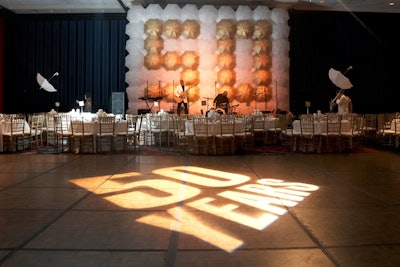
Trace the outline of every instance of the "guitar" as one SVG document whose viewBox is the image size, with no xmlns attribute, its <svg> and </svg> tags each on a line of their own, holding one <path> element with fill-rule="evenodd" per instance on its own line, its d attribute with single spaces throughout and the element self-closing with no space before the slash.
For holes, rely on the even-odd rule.
<svg viewBox="0 0 400 267">
<path fill-rule="evenodd" d="M 181 103 L 186 97 L 187 99 L 188 94 L 190 90 L 193 86 L 188 87 L 190 88 L 185 88 L 185 91 L 181 92 L 180 96 L 176 96 L 174 93 L 174 99 L 177 103 Z"/>
</svg>

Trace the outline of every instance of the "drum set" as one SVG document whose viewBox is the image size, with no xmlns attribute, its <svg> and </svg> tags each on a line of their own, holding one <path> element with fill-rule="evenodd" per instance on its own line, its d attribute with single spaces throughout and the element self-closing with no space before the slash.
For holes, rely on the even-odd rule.
<svg viewBox="0 0 400 267">
<path fill-rule="evenodd" d="M 236 111 L 236 109 L 239 105 L 240 104 L 230 105 L 227 103 L 222 103 L 216 106 L 211 106 L 213 107 L 209 108 L 209 103 L 208 101 L 213 98 L 205 98 L 207 101 L 207 110 L 206 114 L 211 110 L 216 110 L 214 111 L 220 114 L 237 114 Z"/>
</svg>

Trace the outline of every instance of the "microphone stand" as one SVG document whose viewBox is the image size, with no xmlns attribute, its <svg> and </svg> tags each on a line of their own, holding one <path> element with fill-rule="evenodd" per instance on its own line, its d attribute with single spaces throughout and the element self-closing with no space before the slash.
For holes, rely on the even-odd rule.
<svg viewBox="0 0 400 267">
<path fill-rule="evenodd" d="M 158 93 L 159 97 L 157 98 L 161 98 L 159 101 L 159 111 L 161 111 L 161 100 L 162 102 L 161 93 L 161 81 L 159 81 L 158 87 L 159 95 Z"/>
<path fill-rule="evenodd" d="M 175 88 L 174 81 L 173 79 L 172 88 L 172 96 L 173 102 L 172 106 L 172 110 L 175 114 L 175 106 L 176 102 L 175 97 Z"/>
<path fill-rule="evenodd" d="M 276 79 L 275 84 L 275 91 L 276 105 L 276 110 L 278 110 L 278 92 L 277 94 L 278 83 Z"/>
</svg>

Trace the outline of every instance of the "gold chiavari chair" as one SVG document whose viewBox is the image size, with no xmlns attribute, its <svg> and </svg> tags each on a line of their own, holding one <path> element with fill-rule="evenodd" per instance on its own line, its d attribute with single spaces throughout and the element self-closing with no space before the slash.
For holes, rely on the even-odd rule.
<svg viewBox="0 0 400 267">
<path fill-rule="evenodd" d="M 94 142 L 93 133 L 85 130 L 85 124 L 83 118 L 75 118 L 71 120 L 71 146 L 73 149 L 75 153 L 84 153 L 88 150 L 84 149 L 86 148 L 90 149 L 91 153 L 94 153 Z M 78 143 L 78 145 L 76 148 L 76 143 Z"/>
<path fill-rule="evenodd" d="M 320 137 L 319 148 L 319 152 L 342 152 L 341 140 L 342 141 L 341 129 L 342 121 L 342 115 L 335 113 L 327 113 L 326 116 L 326 121 L 322 122 Z"/>
<path fill-rule="evenodd" d="M 29 122 L 30 130 L 30 144 L 32 150 L 34 148 L 37 149 L 40 147 L 43 147 L 44 143 L 43 139 L 45 123 L 45 115 L 43 114 L 32 114 L 31 113 Z"/>
<path fill-rule="evenodd" d="M 199 154 L 203 152 L 207 155 L 211 152 L 214 156 L 216 154 L 215 143 L 215 136 L 212 130 L 213 124 L 213 122 L 211 118 L 202 117 L 198 116 L 200 117 L 193 117 L 194 138 L 195 152 L 197 154 Z"/>
<path fill-rule="evenodd" d="M 315 130 L 314 119 L 312 115 L 310 114 L 302 114 L 300 117 L 300 141 L 299 150 L 306 153 L 311 152 L 315 153 L 317 151 L 316 144 L 316 139 Z"/>
<path fill-rule="evenodd" d="M 266 121 L 266 117 L 262 114 L 260 115 L 252 115 L 252 124 L 253 140 L 253 144 L 262 145 L 264 145 L 266 140 L 265 135 L 266 137 L 265 125 Z"/>
<path fill-rule="evenodd" d="M 235 150 L 235 117 L 231 116 L 224 116 L 224 115 L 220 117 L 218 124 L 215 124 L 220 126 L 219 129 L 214 129 L 216 130 L 215 139 L 216 149 L 218 149 L 219 154 L 224 154 L 226 150 L 227 151 L 232 154 L 234 154 Z"/>
<path fill-rule="evenodd" d="M 174 130 L 173 133 L 173 147 L 174 151 L 176 151 L 180 153 L 188 153 L 192 151 L 192 146 L 193 142 L 194 134 L 188 133 L 186 130 L 186 122 L 188 119 L 188 117 L 182 116 L 173 116 L 172 119 L 172 126 Z"/>
<path fill-rule="evenodd" d="M 142 124 L 143 116 L 142 114 L 138 115 L 134 114 L 126 114 L 126 118 L 128 125 L 128 138 L 127 136 L 128 142 L 128 146 L 132 146 L 135 151 L 136 149 L 140 150 L 140 144 L 142 133 Z"/>
<path fill-rule="evenodd" d="M 54 131 L 55 139 L 55 147 L 58 152 L 66 152 L 70 151 L 71 147 L 70 145 L 71 145 L 70 139 L 72 135 L 71 126 L 71 117 L 69 113 L 60 113 L 54 116 L 55 133 Z"/>
<path fill-rule="evenodd" d="M 3 133 L 3 140 L 4 146 L 8 151 L 13 152 L 20 151 L 25 149 L 25 138 L 31 133 L 25 131 L 25 125 L 26 121 L 24 116 L 20 115 L 22 116 L 14 115 L 16 116 L 9 116 L 9 117 L 5 123 L 7 124 L 6 129 Z"/>
<path fill-rule="evenodd" d="M 108 115 L 106 116 L 99 116 L 98 118 L 99 126 L 99 130 L 96 134 L 96 142 L 97 152 L 102 152 L 106 151 L 110 152 L 113 151 L 114 147 L 115 129 L 115 116 Z M 107 151 L 106 149 L 105 151 L 104 147 L 108 147 Z"/>
</svg>

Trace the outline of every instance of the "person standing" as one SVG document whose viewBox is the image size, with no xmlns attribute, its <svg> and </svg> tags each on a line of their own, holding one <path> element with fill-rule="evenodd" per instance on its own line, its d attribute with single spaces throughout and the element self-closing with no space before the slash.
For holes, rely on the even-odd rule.
<svg viewBox="0 0 400 267">
<path fill-rule="evenodd" d="M 227 113 L 228 113 L 229 104 L 229 100 L 227 96 L 229 92 L 225 91 L 224 92 L 217 95 L 214 100 L 213 103 L 215 103 L 217 109 L 220 108 L 224 110 L 226 114 Z"/>
<path fill-rule="evenodd" d="M 87 112 L 92 112 L 92 99 L 91 94 L 90 92 L 86 92 L 84 96 L 85 103 L 84 104 L 84 111 Z"/>
<path fill-rule="evenodd" d="M 336 101 L 336 103 L 338 106 L 338 112 L 339 114 L 343 114 L 352 113 L 352 105 L 350 97 L 346 96 L 344 93 L 340 93 Z"/>
<path fill-rule="evenodd" d="M 177 113 L 180 114 L 181 114 L 182 104 L 183 106 L 185 115 L 186 114 L 188 114 L 188 92 L 189 88 L 185 88 L 185 84 L 183 80 L 180 80 L 180 85 L 177 86 L 175 90 L 175 99 L 177 103 Z"/>
</svg>

